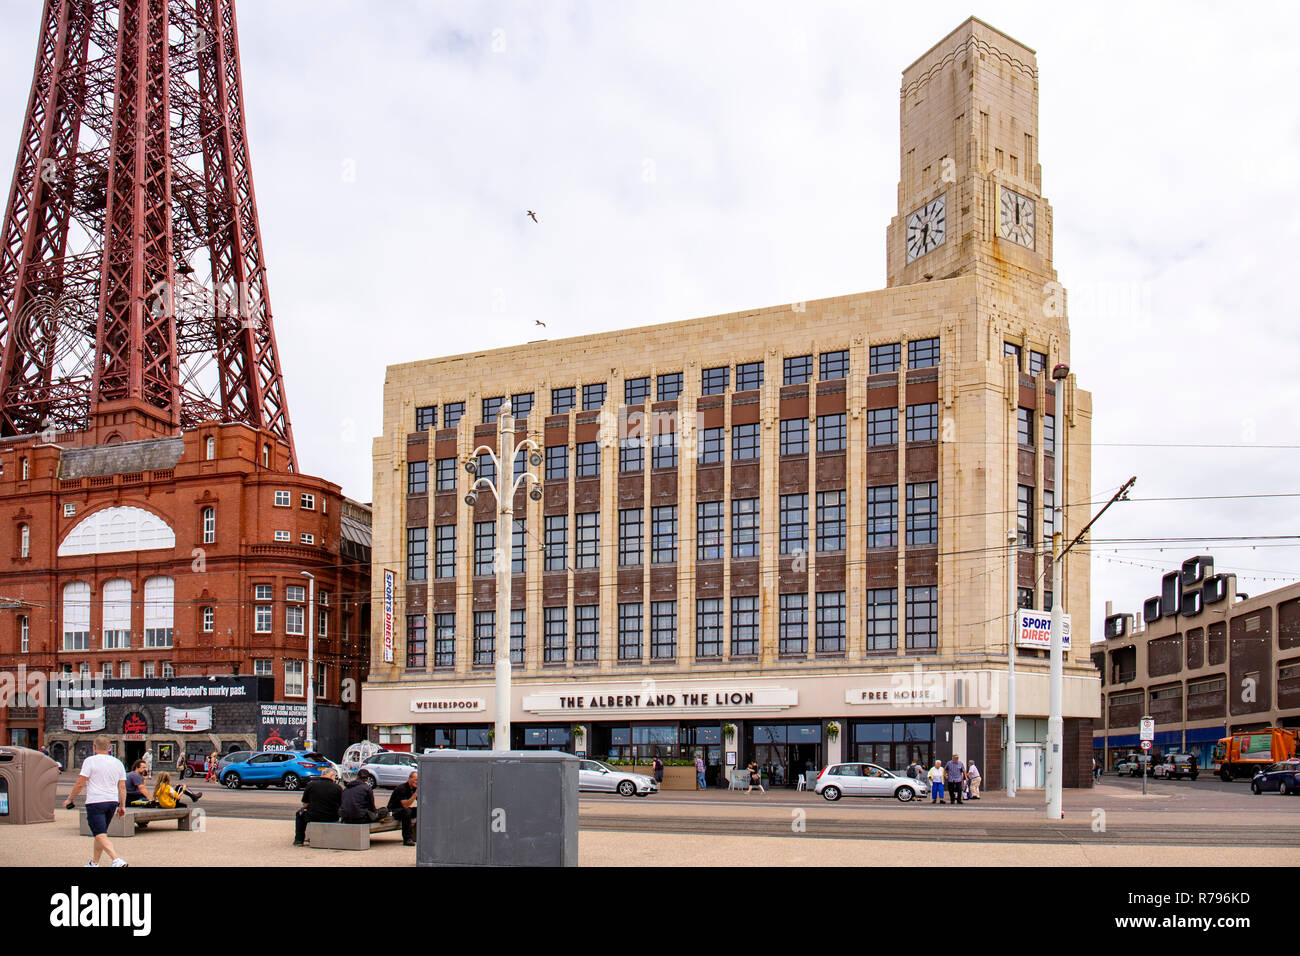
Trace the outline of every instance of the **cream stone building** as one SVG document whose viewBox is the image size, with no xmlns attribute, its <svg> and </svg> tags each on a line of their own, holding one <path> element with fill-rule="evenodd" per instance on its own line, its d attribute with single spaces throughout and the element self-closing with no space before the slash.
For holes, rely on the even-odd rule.
<svg viewBox="0 0 1300 956">
<path fill-rule="evenodd" d="M 704 757 L 711 786 L 755 759 L 774 785 L 789 784 L 834 760 L 855 759 L 896 768 L 957 753 L 977 759 L 989 787 L 1002 785 L 1009 641 L 1009 532 L 1014 530 L 1018 604 L 1043 610 L 1058 585 L 1077 636 L 1065 668 L 1065 785 L 1087 787 L 1099 683 L 1088 653 L 1089 573 L 1086 555 L 1068 556 L 1060 583 L 1049 565 L 1054 454 L 1064 455 L 1067 540 L 1089 517 L 1091 398 L 1068 375 L 1063 422 L 1055 422 L 1053 366 L 1070 361 L 1065 298 L 1052 262 L 1052 211 L 1042 192 L 1037 139 L 1038 82 L 1034 51 L 974 18 L 945 37 L 902 73 L 899 211 L 888 226 L 887 286 L 884 290 L 391 366 L 384 387 L 384 434 L 374 441 L 374 603 L 383 610 L 391 571 L 391 626 L 376 612 L 362 716 L 378 740 L 394 748 L 487 747 L 493 711 L 495 505 L 489 493 L 468 506 L 466 463 L 479 445 L 496 446 L 501 404 L 510 402 L 521 430 L 543 448 L 540 500 L 517 494 L 512 548 L 513 747 L 560 747 L 615 761 Z M 1021 649 L 1016 663 L 1017 761 L 1022 786 L 1041 785 L 1048 699 L 1046 651 Z"/>
</svg>

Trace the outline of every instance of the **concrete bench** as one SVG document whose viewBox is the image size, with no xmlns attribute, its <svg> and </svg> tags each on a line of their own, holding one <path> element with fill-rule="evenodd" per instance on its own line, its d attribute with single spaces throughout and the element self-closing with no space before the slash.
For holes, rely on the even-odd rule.
<svg viewBox="0 0 1300 956">
<path fill-rule="evenodd" d="M 153 822 L 163 820 L 177 820 L 178 830 L 189 831 L 194 829 L 195 807 L 178 807 L 170 809 L 158 808 L 137 808 L 127 807 L 123 817 L 113 816 L 109 821 L 108 835 L 113 838 L 131 838 L 138 832 L 136 824 Z M 79 831 L 81 836 L 89 836 L 91 833 L 86 815 L 83 809 L 80 815 Z"/>
<path fill-rule="evenodd" d="M 371 833 L 401 831 L 401 823 L 398 819 L 391 818 L 368 825 L 363 824 L 311 822 L 307 823 L 306 841 L 313 848 L 344 850 L 369 850 Z"/>
</svg>

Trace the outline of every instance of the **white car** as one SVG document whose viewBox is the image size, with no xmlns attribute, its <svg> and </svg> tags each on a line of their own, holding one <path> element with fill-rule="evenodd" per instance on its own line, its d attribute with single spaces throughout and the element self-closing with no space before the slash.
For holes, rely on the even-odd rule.
<svg viewBox="0 0 1300 956">
<path fill-rule="evenodd" d="M 928 791 L 928 784 L 895 773 L 871 763 L 843 763 L 828 766 L 820 772 L 813 790 L 829 801 L 837 801 L 841 796 L 894 797 L 904 803 L 925 795 Z"/>
<path fill-rule="evenodd" d="M 579 764 L 579 791 L 616 792 L 624 796 L 634 796 L 644 797 L 658 790 L 658 785 L 651 777 L 621 770 L 596 760 L 582 759 Z"/>
</svg>

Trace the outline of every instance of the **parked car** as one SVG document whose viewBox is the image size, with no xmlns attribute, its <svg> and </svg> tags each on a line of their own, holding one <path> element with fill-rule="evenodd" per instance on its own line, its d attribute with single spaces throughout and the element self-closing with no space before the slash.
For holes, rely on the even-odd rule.
<svg viewBox="0 0 1300 956">
<path fill-rule="evenodd" d="M 871 763 L 843 763 L 827 766 L 818 776 L 813 790 L 829 801 L 835 801 L 844 796 L 873 796 L 894 797 L 904 803 L 925 795 L 928 791 L 928 784 L 893 772 Z"/>
<path fill-rule="evenodd" d="M 1144 773 L 1151 775 L 1152 758 L 1150 754 L 1129 754 L 1117 763 L 1115 769 L 1118 775 L 1128 775 L 1134 777 L 1140 776 Z"/>
<path fill-rule="evenodd" d="M 415 754 L 404 752 L 389 752 L 385 751 L 374 755 L 359 767 L 355 776 L 371 788 L 378 786 L 393 788 L 406 782 L 411 771 L 418 768 Z"/>
<path fill-rule="evenodd" d="M 579 764 L 579 791 L 616 792 L 624 796 L 634 796 L 643 797 L 658 791 L 658 784 L 651 777 L 623 770 L 596 760 L 582 759 Z"/>
<path fill-rule="evenodd" d="M 1265 791 L 1277 791 L 1284 795 L 1300 792 L 1300 758 L 1278 762 L 1258 772 L 1252 780 L 1251 789 L 1254 794 L 1258 795 Z"/>
<path fill-rule="evenodd" d="M 1180 779 L 1184 777 L 1196 780 L 1199 775 L 1199 764 L 1195 755 L 1183 753 L 1167 753 L 1152 771 L 1153 776 L 1171 779 Z"/>
<path fill-rule="evenodd" d="M 237 789 L 246 784 L 251 784 L 263 789 L 276 784 L 290 790 L 299 790 L 304 780 L 319 776 L 323 770 L 330 766 L 330 762 L 320 753 L 302 751 L 264 751 L 254 753 L 244 761 L 230 765 L 219 771 L 218 781 L 229 789 Z"/>
</svg>

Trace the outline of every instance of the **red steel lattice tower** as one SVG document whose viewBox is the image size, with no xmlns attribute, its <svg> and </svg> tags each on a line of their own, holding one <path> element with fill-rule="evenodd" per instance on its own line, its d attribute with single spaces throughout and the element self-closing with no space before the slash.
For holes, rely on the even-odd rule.
<svg viewBox="0 0 1300 956">
<path fill-rule="evenodd" d="M 270 431 L 288 446 L 291 463 L 296 461 L 283 378 L 276 347 L 246 133 L 234 0 L 45 0 L 33 83 L 0 240 L 0 435 L 82 431 L 99 440 L 173 433 L 203 421 L 241 422 Z"/>
</svg>

